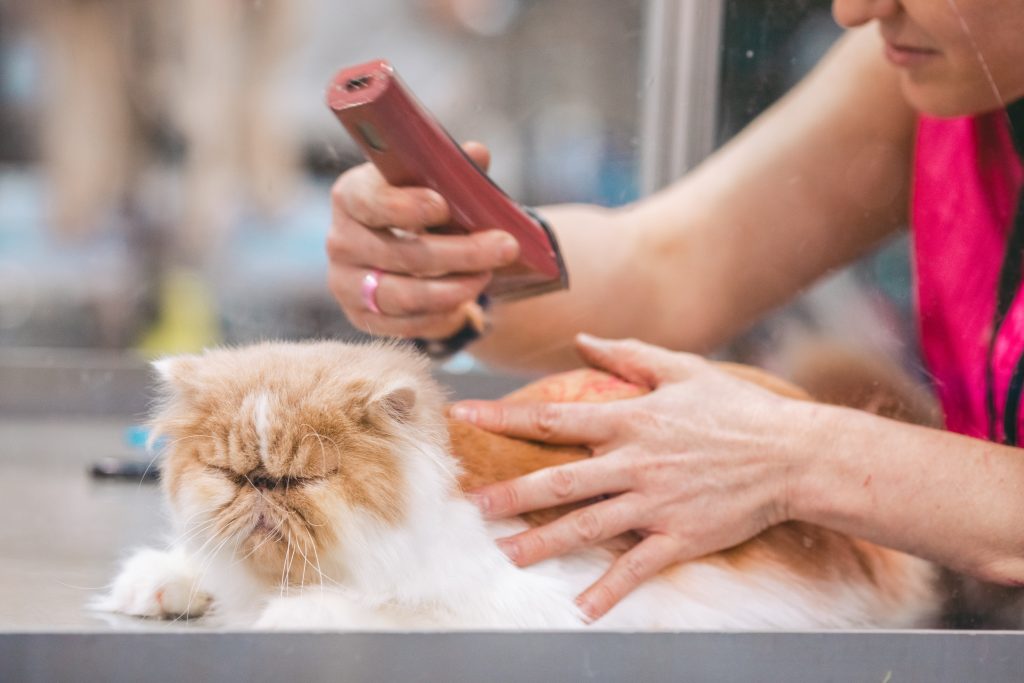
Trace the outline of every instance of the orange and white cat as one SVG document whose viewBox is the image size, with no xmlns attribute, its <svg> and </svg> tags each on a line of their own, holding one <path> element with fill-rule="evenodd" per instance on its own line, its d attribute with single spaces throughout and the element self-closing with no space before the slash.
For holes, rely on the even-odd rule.
<svg viewBox="0 0 1024 683">
<path fill-rule="evenodd" d="M 399 344 L 268 343 L 158 361 L 165 395 L 153 424 L 169 440 L 161 471 L 176 535 L 167 550 L 143 549 L 128 558 L 99 608 L 146 617 L 198 616 L 212 610 L 223 624 L 267 628 L 400 629 L 433 628 L 580 628 L 585 626 L 573 599 L 635 541 L 630 535 L 526 568 L 515 567 L 492 541 L 551 518 L 553 511 L 488 523 L 466 499 L 463 490 L 589 455 L 581 449 L 550 447 L 496 436 L 445 418 L 444 396 L 421 357 Z M 919 626 L 929 624 L 938 605 L 932 567 L 924 561 L 800 522 L 776 526 L 737 548 L 669 568 L 636 590 L 591 628 L 658 629 L 799 629 Z M 640 389 L 591 370 L 550 378 L 517 393 L 511 400 L 605 400 L 636 395 Z M 749 368 L 730 369 L 775 391 L 799 397 L 799 390 Z"/>
</svg>

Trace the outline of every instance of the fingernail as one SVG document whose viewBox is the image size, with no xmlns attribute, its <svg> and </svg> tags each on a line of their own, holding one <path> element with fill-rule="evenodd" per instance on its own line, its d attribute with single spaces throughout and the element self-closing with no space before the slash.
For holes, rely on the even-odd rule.
<svg viewBox="0 0 1024 683">
<path fill-rule="evenodd" d="M 498 254 L 501 263 L 506 263 L 511 262 L 518 256 L 519 250 L 518 242 L 510 235 L 504 232 L 499 239 Z"/>
<path fill-rule="evenodd" d="M 593 346 L 598 345 L 602 342 L 602 340 L 594 336 L 584 332 L 582 332 L 577 334 L 577 340 L 584 344 Z"/>
<path fill-rule="evenodd" d="M 477 420 L 478 414 L 476 409 L 466 406 L 455 404 L 450 409 L 450 416 L 454 419 L 466 422 L 475 423 Z"/>
<path fill-rule="evenodd" d="M 485 515 L 487 514 L 491 506 L 489 497 L 485 495 L 475 494 L 471 493 L 467 495 L 468 500 L 473 504 Z"/>
<path fill-rule="evenodd" d="M 576 598 L 575 603 L 582 613 L 585 624 L 592 624 L 596 619 L 593 613 L 594 608 L 586 599 L 581 596 Z"/>
<path fill-rule="evenodd" d="M 518 563 L 519 555 L 519 548 L 515 543 L 500 538 L 497 542 L 499 549 L 514 563 Z"/>
</svg>

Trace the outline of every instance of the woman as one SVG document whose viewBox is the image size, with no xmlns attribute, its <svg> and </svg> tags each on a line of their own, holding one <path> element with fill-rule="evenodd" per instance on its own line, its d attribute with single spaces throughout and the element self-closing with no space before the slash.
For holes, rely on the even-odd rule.
<svg viewBox="0 0 1024 683">
<path fill-rule="evenodd" d="M 645 397 L 617 404 L 506 406 L 474 401 L 456 406 L 457 416 L 513 436 L 590 445 L 600 457 L 489 487 L 476 495 L 486 515 L 497 517 L 598 496 L 610 496 L 550 524 L 501 541 L 510 558 L 525 565 L 634 528 L 647 536 L 578 599 L 586 614 L 597 619 L 638 584 L 668 564 L 730 547 L 786 519 L 808 521 L 915 554 L 991 582 L 1024 586 L 1024 456 L 1016 449 L 1024 349 L 1024 304 L 1018 303 L 1024 223 L 1017 200 L 1024 174 L 1014 140 L 1024 141 L 1024 104 L 1010 104 L 1024 97 L 1024 0 L 834 0 L 834 15 L 850 32 L 798 88 L 685 179 L 656 195 L 617 211 L 575 205 L 542 210 L 558 232 L 574 283 L 574 291 L 495 308 L 492 331 L 472 351 L 492 363 L 551 369 L 569 361 L 574 333 L 583 330 L 604 337 L 636 336 L 659 346 L 578 336 L 578 351 L 592 364 L 657 389 Z M 913 224 L 922 343 L 944 407 L 948 432 L 909 426 L 850 409 L 784 400 L 722 373 L 694 356 L 657 347 L 707 351 L 830 269 L 849 262 L 909 221 Z M 334 192 L 335 218 L 328 244 L 331 289 L 354 324 L 379 334 L 444 338 L 463 326 L 462 306 L 486 285 L 490 270 L 515 258 L 516 244 L 498 230 L 464 237 L 422 235 L 418 240 L 395 240 L 384 225 L 416 231 L 447 220 L 447 205 L 428 189 L 389 187 L 365 165 L 341 176 Z M 369 302 L 360 283 L 373 268 L 385 271 Z M 486 150 L 469 145 L 468 152 L 485 165 Z"/>
</svg>

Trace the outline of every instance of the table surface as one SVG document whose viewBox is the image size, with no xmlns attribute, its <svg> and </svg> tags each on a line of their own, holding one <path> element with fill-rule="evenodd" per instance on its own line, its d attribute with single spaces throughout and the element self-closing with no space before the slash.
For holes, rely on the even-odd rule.
<svg viewBox="0 0 1024 683">
<path fill-rule="evenodd" d="M 0 500 L 0 566 L 0 631 L 127 628 L 144 629 L 164 626 L 159 623 L 109 617 L 88 611 L 85 606 L 113 576 L 118 559 L 128 550 L 141 545 L 159 543 L 159 534 L 166 528 L 159 487 L 153 483 L 93 479 L 87 472 L 93 462 L 106 456 L 131 455 L 121 437 L 130 419 L 60 419 L 0 421 L 0 478 L 4 492 Z"/>
</svg>

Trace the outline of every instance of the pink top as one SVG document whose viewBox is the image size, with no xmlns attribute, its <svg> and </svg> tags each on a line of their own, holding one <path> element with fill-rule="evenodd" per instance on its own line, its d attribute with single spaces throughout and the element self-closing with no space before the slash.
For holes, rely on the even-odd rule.
<svg viewBox="0 0 1024 683">
<path fill-rule="evenodd" d="M 1013 144 L 1004 111 L 969 118 L 943 119 L 921 117 L 918 128 L 913 185 L 912 220 L 914 236 L 914 255 L 921 340 L 925 361 L 933 376 L 949 430 L 987 439 L 986 358 L 992 326 L 999 273 L 1024 176 L 1024 169 Z M 1024 296 L 1019 296 L 1010 308 L 993 350 L 993 358 L 997 438 L 1002 439 L 1003 406 L 1013 369 L 1024 348 Z"/>
</svg>

